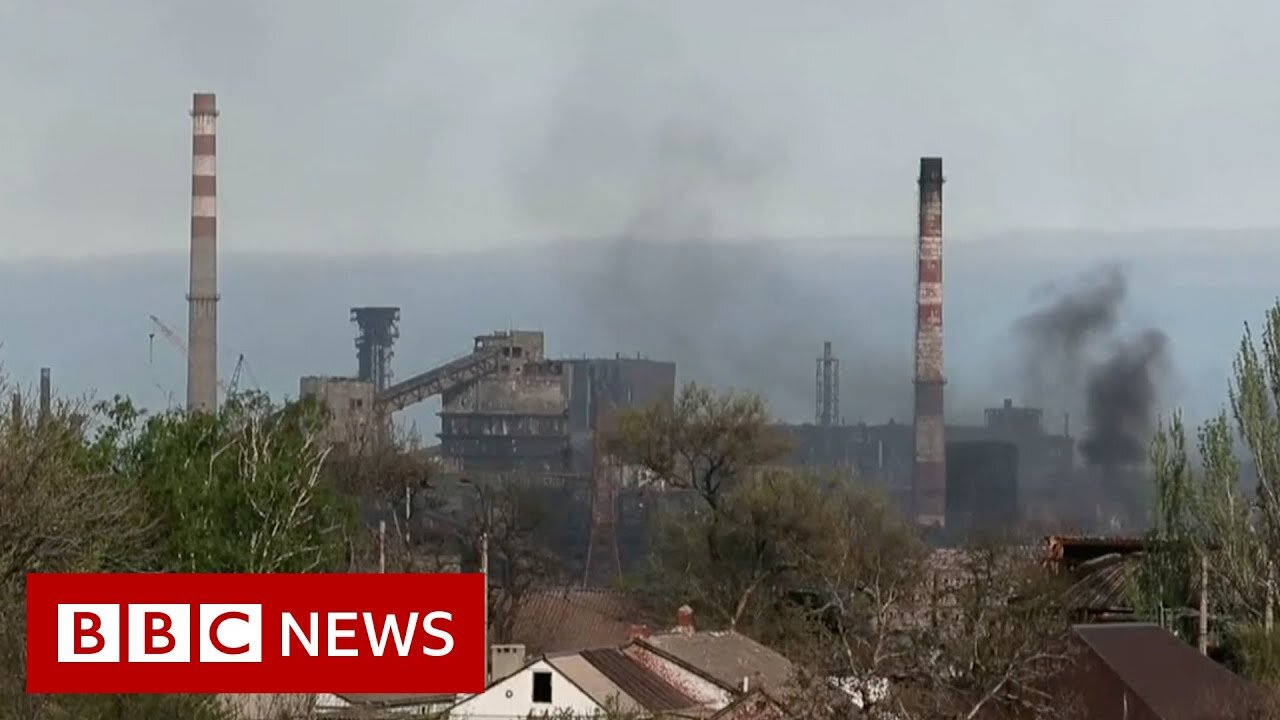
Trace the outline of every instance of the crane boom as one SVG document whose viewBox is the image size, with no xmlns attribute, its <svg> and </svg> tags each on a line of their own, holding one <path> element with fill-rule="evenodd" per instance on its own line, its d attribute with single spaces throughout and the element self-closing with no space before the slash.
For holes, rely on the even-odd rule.
<svg viewBox="0 0 1280 720">
<path fill-rule="evenodd" d="M 188 344 L 177 332 L 164 323 L 156 315 L 149 315 L 150 319 L 161 333 L 185 358 L 188 354 Z M 217 384 L 223 391 L 225 395 L 233 395 L 238 382 L 244 358 L 242 353 L 236 366 L 230 386 L 217 377 Z"/>
</svg>

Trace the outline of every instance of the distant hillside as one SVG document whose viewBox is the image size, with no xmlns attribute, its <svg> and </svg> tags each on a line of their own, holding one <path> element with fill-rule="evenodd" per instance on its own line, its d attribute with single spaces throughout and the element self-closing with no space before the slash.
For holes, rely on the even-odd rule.
<svg viewBox="0 0 1280 720">
<path fill-rule="evenodd" d="M 389 304 L 402 306 L 402 334 L 393 369 L 400 378 L 467 350 L 471 335 L 495 328 L 528 327 L 546 330 L 550 351 L 559 355 L 634 353 L 675 360 L 682 378 L 760 389 L 783 418 L 804 421 L 812 415 L 814 364 L 823 340 L 832 339 L 843 364 L 842 411 L 850 421 L 909 417 L 914 280 L 912 239 L 780 243 L 655 245 L 639 242 L 584 242 L 449 256 L 347 257 L 224 256 L 221 271 L 221 370 L 227 377 L 241 351 L 262 388 L 276 394 L 296 394 L 300 374 L 351 374 L 355 363 L 348 309 L 355 304 Z M 1272 232 L 1195 232 L 1142 234 L 1044 233 L 983 239 L 960 238 L 948 244 L 945 269 L 948 393 L 951 412 L 970 416 L 1007 395 L 1023 400 L 1017 368 L 1020 351 L 1008 332 L 1012 321 L 1029 308 L 1035 289 L 1106 259 L 1129 267 L 1134 323 L 1157 324 L 1172 338 L 1179 375 L 1168 399 L 1202 413 L 1221 402 L 1229 358 L 1245 320 L 1256 321 L 1277 293 Z M 150 313 L 182 331 L 185 325 L 186 258 L 178 254 L 0 264 L 0 361 L 13 380 L 33 383 L 40 365 L 51 366 L 60 393 L 128 394 L 150 405 L 164 404 L 165 390 L 181 401 L 185 367 L 178 353 L 157 335 L 149 357 Z M 412 414 L 431 433 L 430 407 Z"/>
</svg>

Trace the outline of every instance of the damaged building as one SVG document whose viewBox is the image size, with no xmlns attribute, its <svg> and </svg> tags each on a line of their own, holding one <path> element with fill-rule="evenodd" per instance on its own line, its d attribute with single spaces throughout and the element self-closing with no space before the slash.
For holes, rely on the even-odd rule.
<svg viewBox="0 0 1280 720">
<path fill-rule="evenodd" d="M 554 359 L 546 356 L 544 335 L 541 331 L 507 330 L 476 336 L 469 354 L 379 389 L 373 377 L 304 377 L 301 383 L 301 395 L 321 400 L 329 411 L 330 440 L 350 447 L 371 442 L 370 428 L 388 427 L 391 414 L 438 395 L 442 403 L 439 456 L 449 471 L 459 472 L 508 473 L 516 472 L 555 475 L 582 475 L 590 472 L 594 423 L 610 423 L 618 410 L 674 400 L 675 364 L 638 357 Z M 363 325 L 356 345 L 364 357 L 370 344 Z M 383 329 L 378 334 L 379 339 L 399 336 Z M 389 377 L 389 368 L 378 372 L 377 378 Z"/>
</svg>

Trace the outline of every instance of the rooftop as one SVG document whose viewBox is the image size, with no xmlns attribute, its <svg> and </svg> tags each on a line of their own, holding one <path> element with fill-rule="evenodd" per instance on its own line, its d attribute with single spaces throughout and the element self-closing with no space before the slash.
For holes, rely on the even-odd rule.
<svg viewBox="0 0 1280 720">
<path fill-rule="evenodd" d="M 1149 623 L 1112 623 L 1074 626 L 1074 633 L 1156 716 L 1168 720 L 1206 720 L 1223 717 L 1222 702 L 1249 696 L 1254 690 L 1247 681 L 1197 651 L 1160 626 Z"/>
<path fill-rule="evenodd" d="M 774 695 L 782 694 L 792 679 L 794 670 L 791 661 L 773 650 L 735 631 L 711 632 L 704 631 L 691 633 L 674 632 L 650 636 L 637 641 L 680 663 L 703 673 L 726 687 L 741 690 L 744 677 L 748 679 L 750 687 L 758 687 Z"/>
<path fill-rule="evenodd" d="M 530 656 L 580 650 L 585 648 L 618 646 L 626 642 L 635 614 L 621 594 L 605 590 L 574 588 L 533 590 L 520 604 L 512 627 L 511 642 L 524 644 Z"/>
</svg>

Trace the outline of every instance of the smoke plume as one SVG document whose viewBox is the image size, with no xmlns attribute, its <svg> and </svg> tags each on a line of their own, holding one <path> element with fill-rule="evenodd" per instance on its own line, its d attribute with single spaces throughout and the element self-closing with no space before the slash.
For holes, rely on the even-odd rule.
<svg viewBox="0 0 1280 720">
<path fill-rule="evenodd" d="M 826 297 L 778 248 L 749 241 L 751 228 L 770 212 L 770 200 L 785 180 L 787 154 L 779 139 L 717 101 L 713 83 L 700 83 L 693 68 L 680 63 L 678 38 L 644 18 L 612 19 L 593 25 L 552 113 L 544 146 L 517 171 L 515 191 L 528 215 L 556 234 L 558 227 L 592 225 L 600 237 L 585 243 L 570 267 L 562 268 L 569 313 L 578 315 L 581 337 L 565 340 L 598 353 L 641 351 L 651 358 L 676 361 L 680 379 L 763 392 L 775 413 L 790 420 L 814 417 L 814 363 L 826 339 L 842 357 L 842 409 L 851 417 L 903 416 L 909 406 L 909 338 L 902 338 L 900 357 L 877 350 L 878 339 L 856 337 L 849 300 Z M 904 264 L 904 288 L 909 288 L 909 266 Z"/>
<path fill-rule="evenodd" d="M 1161 330 L 1152 328 L 1126 333 L 1120 325 L 1128 293 L 1127 277 L 1119 266 L 1105 266 L 1076 278 L 1070 287 L 1049 288 L 1046 304 L 1017 321 L 1014 328 L 1024 343 L 1024 382 L 1029 400 L 1042 406 L 1083 413 L 1087 424 L 1079 448 L 1085 462 L 1092 467 L 1113 468 L 1139 463 L 1145 458 L 1147 445 L 1155 426 L 1161 385 L 1170 370 L 1169 340 Z"/>
</svg>

